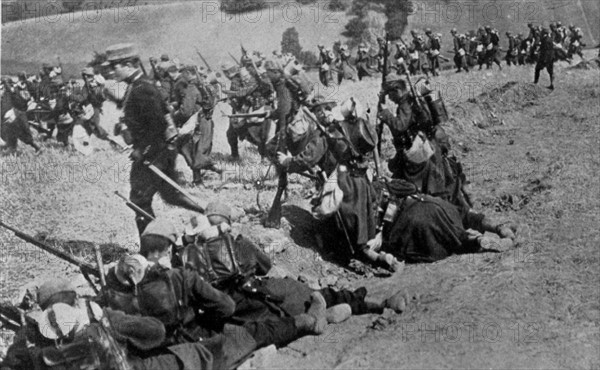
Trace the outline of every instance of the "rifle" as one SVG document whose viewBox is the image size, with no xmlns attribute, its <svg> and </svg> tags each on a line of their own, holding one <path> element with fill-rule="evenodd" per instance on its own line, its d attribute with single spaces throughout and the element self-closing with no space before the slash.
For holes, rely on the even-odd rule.
<svg viewBox="0 0 600 370">
<path fill-rule="evenodd" d="M 386 87 L 388 70 L 389 48 L 389 34 L 386 33 L 385 37 L 384 54 L 383 69 L 382 74 L 381 91 L 379 95 L 377 110 L 377 120 L 380 114 L 387 95 L 385 91 Z M 380 122 L 376 125 L 377 135 L 377 139 L 378 139 L 376 147 L 374 151 L 374 159 L 376 168 L 377 176 L 380 177 L 382 171 L 381 166 L 379 155 L 381 151 L 381 146 L 383 130 L 383 123 L 380 119 Z"/>
<path fill-rule="evenodd" d="M 117 191 L 113 193 L 120 198 L 125 201 L 127 207 L 131 209 L 139 215 L 144 217 L 150 220 L 154 220 L 156 218 L 151 215 L 139 207 L 139 206 L 132 202 L 127 198 L 123 195 Z"/>
<path fill-rule="evenodd" d="M 234 58 L 236 57 L 234 56 L 229 52 L 228 51 L 229 56 L 235 61 L 237 65 L 241 67 L 242 66 L 240 62 L 236 59 L 238 58 Z"/>
<path fill-rule="evenodd" d="M 206 66 L 209 73 L 210 71 L 211 73 L 212 69 L 206 60 L 202 55 L 197 47 L 196 48 L 195 47 L 196 51 L 197 54 Z"/>
<path fill-rule="evenodd" d="M 257 113 L 243 113 L 227 115 L 227 117 L 232 118 L 262 118 L 266 117 L 271 113 L 269 112 L 259 112 Z"/>
<path fill-rule="evenodd" d="M 206 210 L 206 204 L 199 204 L 197 199 L 196 199 L 188 192 L 179 185 L 158 168 L 148 161 L 144 161 L 144 165 L 146 165 L 149 169 L 166 182 L 178 191 L 192 202 L 199 208 Z"/>
<path fill-rule="evenodd" d="M 405 73 L 409 87 L 410 85 L 411 92 L 416 103 L 418 108 L 422 109 L 421 103 L 419 99 L 415 89 L 410 79 L 410 74 L 408 70 L 406 68 Z M 408 51 L 408 46 L 400 36 L 400 40 L 402 43 L 407 49 Z"/>
<path fill-rule="evenodd" d="M 141 60 L 140 61 L 140 67 L 144 75 L 144 76 L 148 76 L 148 75 L 144 66 Z"/>
<path fill-rule="evenodd" d="M 0 221 L 0 226 L 5 228 L 14 233 L 15 236 L 29 243 L 34 245 L 51 254 L 80 268 L 83 275 L 93 288 L 96 290 L 96 285 L 91 280 L 90 275 L 100 279 L 100 275 L 94 266 L 86 262 L 82 261 L 71 255 L 48 245 L 47 245 L 31 236 L 24 233 Z"/>
<path fill-rule="evenodd" d="M 20 309 L 14 306 L 8 302 L 0 302 L 0 323 L 2 323 L 2 327 L 12 331 L 17 332 L 21 329 L 22 325 L 22 313 Z"/>
</svg>

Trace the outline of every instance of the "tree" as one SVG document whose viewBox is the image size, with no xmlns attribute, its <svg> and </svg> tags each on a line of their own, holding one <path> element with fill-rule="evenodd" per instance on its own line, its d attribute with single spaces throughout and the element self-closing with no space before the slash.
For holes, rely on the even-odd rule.
<svg viewBox="0 0 600 370">
<path fill-rule="evenodd" d="M 264 0 L 221 0 L 221 8 L 224 12 L 229 13 L 242 13 L 261 9 L 267 6 L 266 1 Z"/>
<path fill-rule="evenodd" d="M 346 5 L 342 0 L 331 0 L 327 6 L 327 9 L 331 11 L 345 11 L 347 7 L 347 3 Z"/>
<path fill-rule="evenodd" d="M 317 65 L 318 61 L 318 59 L 317 55 L 313 51 L 305 50 L 306 51 L 301 51 L 300 55 L 298 59 L 301 63 L 307 66 L 313 66 Z"/>
<path fill-rule="evenodd" d="M 284 31 L 282 35 L 281 48 L 282 53 L 290 53 L 297 58 L 299 58 L 301 54 L 302 48 L 299 41 L 299 35 L 295 27 L 290 27 Z"/>
</svg>

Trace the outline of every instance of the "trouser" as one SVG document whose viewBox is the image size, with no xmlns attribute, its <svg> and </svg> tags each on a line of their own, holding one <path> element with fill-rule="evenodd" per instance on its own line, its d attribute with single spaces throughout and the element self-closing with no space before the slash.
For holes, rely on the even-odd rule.
<svg viewBox="0 0 600 370">
<path fill-rule="evenodd" d="M 549 74 L 551 85 L 553 85 L 553 62 L 545 63 L 541 61 L 538 61 L 535 68 L 534 83 L 537 83 L 539 80 L 539 78 L 541 70 L 545 68 Z"/>
<path fill-rule="evenodd" d="M 135 204 L 145 211 L 154 216 L 152 205 L 153 196 L 158 192 L 166 202 L 172 205 L 180 206 L 190 210 L 202 213 L 204 211 L 193 202 L 170 185 L 153 172 L 141 161 L 134 161 L 132 165 L 130 173 L 130 200 Z M 156 155 L 155 159 L 151 162 L 168 177 L 174 180 L 176 179 L 176 161 L 177 151 L 166 149 Z M 136 215 L 136 222 L 140 235 L 151 220 L 148 220 L 140 215 Z"/>
<path fill-rule="evenodd" d="M 100 108 L 94 107 L 94 114 L 90 120 L 84 122 L 83 126 L 88 134 L 88 135 L 95 134 L 98 138 L 103 140 L 107 140 L 108 134 L 100 124 L 100 117 L 101 113 Z"/>
<path fill-rule="evenodd" d="M 438 75 L 437 70 L 438 68 L 439 70 L 439 56 L 435 56 L 431 55 L 433 56 L 429 56 L 429 62 L 431 70 L 432 75 L 436 76 Z"/>
<path fill-rule="evenodd" d="M 505 58 L 506 62 L 508 66 L 513 65 L 517 65 L 516 56 L 510 51 L 508 51 Z"/>
<path fill-rule="evenodd" d="M 14 109 L 16 119 L 11 123 L 2 123 L 1 136 L 6 143 L 8 147 L 13 149 L 17 147 L 18 140 L 20 140 L 24 143 L 33 147 L 37 150 L 39 147 L 34 141 L 31 132 L 26 114 L 24 112 Z"/>
<path fill-rule="evenodd" d="M 461 55 L 458 53 L 456 53 L 454 57 L 454 62 L 458 72 L 459 71 L 462 69 L 465 69 L 463 70 L 468 71 L 467 62 L 466 64 L 465 56 Z"/>
</svg>

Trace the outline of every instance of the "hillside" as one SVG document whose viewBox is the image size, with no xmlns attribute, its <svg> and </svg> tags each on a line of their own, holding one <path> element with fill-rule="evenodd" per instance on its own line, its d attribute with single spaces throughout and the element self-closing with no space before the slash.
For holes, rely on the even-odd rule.
<svg viewBox="0 0 600 370">
<path fill-rule="evenodd" d="M 42 60 L 55 61 L 58 55 L 65 62 L 66 74 L 78 73 L 78 69 L 90 60 L 94 51 L 103 51 L 111 44 L 123 42 L 134 42 L 138 44 L 144 60 L 165 53 L 178 58 L 183 62 L 201 63 L 195 52 L 195 47 L 199 48 L 210 64 L 215 67 L 225 60 L 229 60 L 228 51 L 238 56 L 240 41 L 250 50 L 260 50 L 267 53 L 279 48 L 283 31 L 289 27 L 296 27 L 300 36 L 300 42 L 304 49 L 316 51 L 317 43 L 330 44 L 337 40 L 347 21 L 347 16 L 343 13 L 324 12 L 322 2 L 318 13 L 315 7 L 301 7 L 295 4 L 283 8 L 279 6 L 241 15 L 228 15 L 209 8 L 212 2 L 197 2 L 156 6 L 140 6 L 139 11 L 132 15 L 122 14 L 116 23 L 114 10 L 106 9 L 97 15 L 98 20 L 94 22 L 87 21 L 93 16 L 83 17 L 81 13 L 71 14 L 72 20 L 65 15 L 52 24 L 41 20 L 30 20 L 8 24 L 2 27 L 2 69 L 4 74 L 13 73 L 21 69 L 36 70 Z"/>
<path fill-rule="evenodd" d="M 285 29 L 293 26 L 298 30 L 301 44 L 305 50 L 316 50 L 316 45 L 320 43 L 328 45 L 339 39 L 349 16 L 343 12 L 332 12 L 324 10 L 326 3 L 318 2 L 318 6 L 301 6 L 292 2 L 245 14 L 231 15 L 221 13 L 213 2 L 192 1 L 184 3 L 139 6 L 133 11 L 119 10 L 108 8 L 96 13 L 63 14 L 55 18 L 45 17 L 10 23 L 2 26 L 2 72 L 9 75 L 21 70 L 36 71 L 43 60 L 54 63 L 59 55 L 63 61 L 66 75 L 78 75 L 79 69 L 90 60 L 94 51 L 103 51 L 110 43 L 133 42 L 139 44 L 144 61 L 165 52 L 185 62 L 201 63 L 194 50 L 197 46 L 213 67 L 228 59 L 228 50 L 238 56 L 240 41 L 248 48 L 260 50 L 267 53 L 280 48 L 281 36 Z M 509 2 L 499 1 L 466 3 L 454 1 L 428 3 L 416 3 L 414 13 L 409 16 L 407 30 L 431 28 L 443 34 L 443 45 L 451 45 L 450 31 L 454 26 L 462 33 L 488 23 L 500 30 L 502 43 L 506 42 L 504 34 L 507 30 L 527 33 L 526 23 L 547 24 L 560 19 L 565 25 L 572 23 L 582 27 L 588 47 L 594 47 L 600 38 L 600 2 L 585 0 L 565 0 L 559 1 Z M 379 15 L 374 15 L 371 24 L 382 29 L 384 22 Z M 450 46 L 443 46 L 445 53 Z"/>
<path fill-rule="evenodd" d="M 423 30 L 429 27 L 435 32 L 441 32 L 443 36 L 443 45 L 452 45 L 450 30 L 455 27 L 461 33 L 476 29 L 481 26 L 490 25 L 499 30 L 501 43 L 506 44 L 505 32 L 510 31 L 514 34 L 523 32 L 526 37 L 528 33 L 527 23 L 539 24 L 547 27 L 552 22 L 561 21 L 565 26 L 572 24 L 582 28 L 585 36 L 584 41 L 588 47 L 595 47 L 600 39 L 600 2 L 587 0 L 519 1 L 510 2 L 502 1 L 476 1 L 466 2 L 451 0 L 449 1 L 416 3 L 417 7 L 409 17 L 406 33 L 412 29 Z"/>
</svg>

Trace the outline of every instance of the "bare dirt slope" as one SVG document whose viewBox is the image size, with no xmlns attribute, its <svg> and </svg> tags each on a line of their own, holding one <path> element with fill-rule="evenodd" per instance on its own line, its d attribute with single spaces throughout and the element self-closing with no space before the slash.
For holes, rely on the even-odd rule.
<svg viewBox="0 0 600 370">
<path fill-rule="evenodd" d="M 383 298 L 401 289 L 415 299 L 404 314 L 366 315 L 329 328 L 324 336 L 304 338 L 269 356 L 262 366 L 281 368 L 554 368 L 597 369 L 600 365 L 599 221 L 600 202 L 599 185 L 599 109 L 600 85 L 598 69 L 569 69 L 559 63 L 555 92 L 545 89 L 546 75 L 537 87 L 529 83 L 533 72 L 529 67 L 490 72 L 473 72 L 468 75 L 448 73 L 434 80 L 445 95 L 453 119 L 445 127 L 454 139 L 454 150 L 465 165 L 477 209 L 504 220 L 514 220 L 519 226 L 520 248 L 505 253 L 455 256 L 435 264 L 407 266 L 401 274 L 386 278 L 358 275 L 330 262 L 326 247 L 319 243 L 321 230 L 308 213 L 305 195 L 311 184 L 293 176 L 289 201 L 284 210 L 285 221 L 282 230 L 265 230 L 260 224 L 261 213 L 256 211 L 256 192 L 251 183 L 267 171 L 253 148 L 245 146 L 242 165 L 225 161 L 228 150 L 224 138 L 225 120 L 217 119 L 216 156 L 228 170 L 223 179 L 213 177 L 206 189 L 189 188 L 196 196 L 224 201 L 239 209 L 241 217 L 234 228 L 257 241 L 275 260 L 274 276 L 301 276 L 315 286 L 330 284 L 339 287 L 367 286 L 372 296 Z M 115 244 L 134 252 L 138 245 L 132 213 L 111 193 L 115 190 L 128 194 L 127 156 L 105 149 L 97 150 L 92 157 L 82 157 L 48 144 L 44 155 L 36 157 L 24 146 L 14 155 L 1 154 L 0 161 L 1 174 L 0 201 L 1 219 L 32 234 L 43 231 L 49 239 L 64 241 L 84 241 L 102 244 L 105 251 L 114 250 Z M 0 229 L 0 294 L 3 299 L 17 300 L 24 285 L 59 275 L 81 280 L 76 269 L 29 246 Z M 379 82 L 375 80 L 343 85 L 334 95 L 341 100 L 352 95 L 374 106 Z M 182 229 L 191 212 L 166 206 L 157 198 L 155 212 L 171 217 Z M 274 193 L 274 183 L 267 180 L 267 190 L 261 194 L 262 205 L 267 205 Z M 89 253 L 72 243 L 65 247 L 89 259 Z M 389 158 L 392 152 L 388 136 L 383 156 Z M 114 122 L 116 117 L 108 108 L 104 122 Z"/>
</svg>

